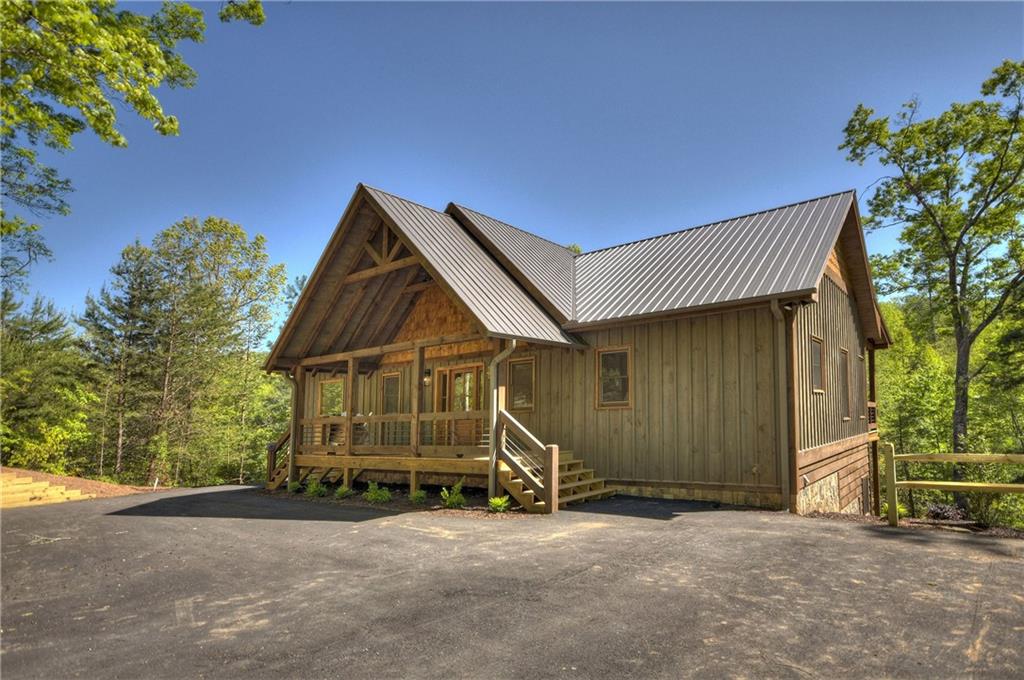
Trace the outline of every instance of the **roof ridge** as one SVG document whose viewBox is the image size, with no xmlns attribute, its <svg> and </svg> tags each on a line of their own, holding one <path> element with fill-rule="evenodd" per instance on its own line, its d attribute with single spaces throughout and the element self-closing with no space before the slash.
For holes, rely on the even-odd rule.
<svg viewBox="0 0 1024 680">
<path fill-rule="evenodd" d="M 844 194 L 855 194 L 855 189 L 847 189 L 803 200 L 759 210 L 687 227 L 668 232 L 604 247 L 580 253 L 573 258 L 580 257 L 635 244 L 667 237 L 728 222 L 734 221 L 761 214 L 767 213 L 821 200 Z"/>
<path fill-rule="evenodd" d="M 504 225 L 510 228 L 556 246 L 566 251 L 575 258 L 575 254 L 567 247 L 552 240 L 530 231 L 516 226 L 493 216 L 459 203 L 454 203 L 455 206 L 461 209 L 470 211 Z"/>
<path fill-rule="evenodd" d="M 439 210 L 385 190 L 363 183 L 359 183 L 366 189 L 381 193 L 391 197 L 430 211 L 440 215 L 444 215 L 449 216 L 444 212 Z"/>
</svg>

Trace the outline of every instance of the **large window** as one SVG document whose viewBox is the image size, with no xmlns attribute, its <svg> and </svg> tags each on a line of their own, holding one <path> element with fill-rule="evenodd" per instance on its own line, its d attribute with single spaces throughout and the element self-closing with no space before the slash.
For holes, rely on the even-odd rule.
<svg viewBox="0 0 1024 680">
<path fill-rule="evenodd" d="M 344 406 L 345 378 L 335 378 L 322 381 L 319 386 L 317 412 L 319 416 L 339 416 L 344 414 Z"/>
<path fill-rule="evenodd" d="M 509 391 L 508 402 L 510 410 L 533 410 L 534 404 L 535 362 L 533 357 L 509 361 L 508 367 L 508 377 Z"/>
<path fill-rule="evenodd" d="M 617 348 L 615 349 L 599 350 L 597 354 L 598 374 L 597 397 L 597 407 L 602 408 L 628 407 L 630 403 L 630 353 L 628 348 Z"/>
<path fill-rule="evenodd" d="M 850 419 L 850 379 L 849 352 L 845 349 L 840 349 L 838 361 L 838 369 L 840 400 L 840 412 L 845 421 Z"/>
<path fill-rule="evenodd" d="M 395 414 L 400 412 L 400 398 L 401 394 L 400 389 L 401 381 L 399 372 L 391 372 L 382 374 L 381 393 L 381 412 L 384 414 Z"/>
<path fill-rule="evenodd" d="M 819 392 L 824 392 L 824 373 L 823 350 L 823 342 L 820 338 L 814 337 L 810 337 L 810 377 L 812 390 Z"/>
</svg>

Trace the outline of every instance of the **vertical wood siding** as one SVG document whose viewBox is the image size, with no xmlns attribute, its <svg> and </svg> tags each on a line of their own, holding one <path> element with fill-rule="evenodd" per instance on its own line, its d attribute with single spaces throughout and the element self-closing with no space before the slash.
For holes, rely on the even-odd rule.
<svg viewBox="0 0 1024 680">
<path fill-rule="evenodd" d="M 775 346 L 772 315 L 767 307 L 586 332 L 587 351 L 532 346 L 513 355 L 536 357 L 535 408 L 514 414 L 541 439 L 574 451 L 602 476 L 618 480 L 715 484 L 779 489 L 781 482 L 778 462 L 775 402 Z M 632 405 L 627 408 L 595 408 L 597 370 L 596 349 L 623 346 L 631 347 Z"/>
<path fill-rule="evenodd" d="M 867 391 L 866 366 L 866 344 L 854 301 L 841 283 L 833 279 L 834 273 L 830 270 L 822 279 L 817 303 L 803 306 L 797 312 L 794 338 L 797 358 L 797 400 L 799 427 L 799 449 L 805 450 L 858 435 L 867 433 L 866 409 Z M 824 392 L 813 392 L 811 383 L 810 342 L 812 336 L 823 340 Z M 850 381 L 850 419 L 845 421 L 841 410 L 842 400 L 840 395 L 841 381 L 839 374 L 841 348 L 849 351 Z"/>
</svg>

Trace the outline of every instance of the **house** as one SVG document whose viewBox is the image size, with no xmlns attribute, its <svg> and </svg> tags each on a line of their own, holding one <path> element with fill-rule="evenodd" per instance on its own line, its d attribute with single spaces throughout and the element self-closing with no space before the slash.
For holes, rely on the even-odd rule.
<svg viewBox="0 0 1024 680">
<path fill-rule="evenodd" d="M 265 369 L 284 373 L 294 386 L 291 431 L 269 449 L 269 486 L 310 477 L 351 484 L 355 477 L 407 483 L 442 483 L 463 477 L 495 494 L 509 494 L 531 511 L 552 512 L 562 505 L 619 492 L 807 511 L 866 512 L 872 497 L 872 456 L 877 460 L 874 396 L 874 351 L 891 343 L 877 304 L 854 192 L 847 191 L 582 254 L 459 204 L 449 204 L 443 213 L 370 187 L 359 185 L 267 359 Z"/>
</svg>

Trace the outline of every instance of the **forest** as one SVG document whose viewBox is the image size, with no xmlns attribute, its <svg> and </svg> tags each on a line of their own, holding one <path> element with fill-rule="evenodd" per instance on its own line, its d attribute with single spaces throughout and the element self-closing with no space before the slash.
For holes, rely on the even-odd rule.
<svg viewBox="0 0 1024 680">
<path fill-rule="evenodd" d="M 165 227 L 148 243 L 126 243 L 101 290 L 84 298 L 84 312 L 73 317 L 29 289 L 28 276 L 34 263 L 53 257 L 35 217 L 64 215 L 71 210 L 71 183 L 39 160 L 39 146 L 70 152 L 73 137 L 88 130 L 114 146 L 128 143 L 116 128 L 117 113 L 125 108 L 153 122 L 157 134 L 178 134 L 177 120 L 162 111 L 154 92 L 163 84 L 190 87 L 196 75 L 176 51 L 180 41 L 202 42 L 204 14 L 186 3 L 171 3 L 149 16 L 114 10 L 113 2 L 69 1 L 65 3 L 2 3 L 2 59 L 3 245 L 0 356 L 0 452 L 2 464 L 137 484 L 194 485 L 260 481 L 266 445 L 285 430 L 290 393 L 287 381 L 260 370 L 280 312 L 299 295 L 303 277 L 288 284 L 284 265 L 270 262 L 265 239 L 224 217 L 186 217 Z M 881 439 L 894 444 L 898 453 L 1024 453 L 1024 146 L 1020 116 L 1024 107 L 1024 62 L 1005 61 L 981 85 L 977 100 L 951 104 L 940 114 L 925 118 L 916 99 L 889 117 L 859 105 L 847 122 L 841 147 L 850 162 L 878 165 L 881 176 L 860 198 L 866 230 L 898 230 L 899 248 L 871 259 L 893 347 L 878 353 L 878 416 Z M 962 495 L 916 490 L 900 497 L 906 513 L 917 516 L 961 512 L 982 523 L 1024 525 L 1024 496 Z M 901 476 L 1024 482 L 1021 466 L 908 464 Z M 258 26 L 264 21 L 259 2 L 224 2 L 218 18 Z M 75 60 L 64 47 L 70 41 L 86 42 L 107 58 Z"/>
</svg>

